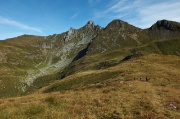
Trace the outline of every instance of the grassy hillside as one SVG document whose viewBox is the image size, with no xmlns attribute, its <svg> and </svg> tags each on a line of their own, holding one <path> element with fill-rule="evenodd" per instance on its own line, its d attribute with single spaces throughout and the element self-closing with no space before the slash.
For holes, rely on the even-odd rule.
<svg viewBox="0 0 180 119">
<path fill-rule="evenodd" d="M 48 80 L 43 80 L 42 87 L 44 83 L 48 83 L 50 80 L 54 80 L 56 73 L 61 70 L 72 61 L 77 54 L 82 50 L 87 47 L 88 43 L 97 35 L 101 28 L 92 24 L 91 25 L 89 21 L 86 25 L 79 29 L 70 28 L 70 30 L 64 33 L 51 35 L 52 36 L 43 36 L 23 35 L 18 37 L 5 40 L 0 42 L 0 69 L 1 73 L 0 80 L 0 86 L 3 88 L 0 88 L 0 97 L 19 96 L 26 93 L 28 89 L 34 88 L 33 90 L 37 89 L 31 85 L 34 81 L 41 85 L 39 79 L 45 78 Z"/>
<path fill-rule="evenodd" d="M 121 63 L 117 65 L 97 70 L 92 70 L 84 71 L 71 75 L 67 77 L 62 80 L 57 80 L 42 88 L 32 94 L 23 97 L 9 98 L 0 99 L 0 116 L 2 119 L 15 118 L 13 119 L 26 118 L 35 118 L 39 119 L 44 118 L 52 119 L 61 118 L 70 118 L 79 119 L 83 118 L 100 119 L 119 119 L 123 118 L 134 119 L 146 118 L 151 119 L 164 119 L 173 118 L 177 119 L 180 118 L 180 109 L 179 111 L 180 103 L 180 79 L 179 81 L 180 73 L 180 60 L 178 56 L 170 56 L 162 55 L 152 54 L 139 57 L 137 57 Z M 150 79 L 148 82 L 144 79 L 148 76 Z M 52 92 L 50 93 L 41 93 L 43 92 Z M 143 80 L 139 80 L 141 76 Z"/>
<path fill-rule="evenodd" d="M 123 61 L 136 56 L 154 53 L 168 55 L 180 55 L 180 24 L 177 22 L 175 22 L 164 20 L 159 21 L 152 26 L 151 28 L 143 30 L 120 20 L 114 20 L 104 28 L 94 25 L 94 21 L 89 21 L 86 25 L 78 29 L 70 28 L 68 31 L 61 34 L 56 34 L 49 36 L 43 36 L 23 35 L 18 37 L 5 40 L 0 42 L 0 97 L 17 96 L 30 93 L 38 89 L 47 85 L 55 80 L 59 80 L 71 75 L 82 72 L 92 70 L 99 70 L 112 67 L 119 64 Z M 98 78 L 103 76 L 108 77 L 105 72 L 97 75 L 94 79 L 93 83 L 100 82 L 108 78 Z M 85 77 L 75 79 L 80 82 L 86 79 L 86 75 Z M 96 73 L 88 76 L 90 78 L 95 77 Z M 92 81 L 83 82 L 82 85 L 87 84 Z M 60 90 L 58 86 L 51 90 Z M 112 72 L 111 76 L 118 72 Z M 68 88 L 68 86 L 66 87 L 64 83 L 64 88 Z"/>
<path fill-rule="evenodd" d="M 21 84 L 20 80 L 23 80 L 28 74 L 27 70 L 37 70 L 37 69 L 36 65 L 40 64 L 45 59 L 45 55 L 41 52 L 41 47 L 37 47 L 36 44 L 37 46 L 39 42 L 47 42 L 43 37 L 33 36 L 29 36 L 25 35 L 19 37 L 3 41 L 0 41 L 0 48 L 1 46 L 0 53 L 0 73 L 1 71 L 0 79 L 1 83 L 0 84 L 1 87 L 0 92 L 0 97 L 5 96 L 12 96 L 21 95 L 23 91 L 20 89 L 25 86 L 23 85 L 25 84 Z"/>
<path fill-rule="evenodd" d="M 63 72 L 60 72 L 61 78 L 59 76 L 58 79 L 60 79 L 75 73 L 78 72 L 89 70 L 93 70 L 96 69 L 96 70 L 107 67 L 112 67 L 110 66 L 116 65 L 121 62 L 124 58 L 130 56 L 134 54 L 144 55 L 153 53 L 165 55 L 174 55 L 179 56 L 180 54 L 180 40 L 178 39 L 175 39 L 171 40 L 167 40 L 153 41 L 148 44 L 142 45 L 135 47 L 129 48 L 125 48 L 109 51 L 103 52 L 105 53 L 92 54 L 87 52 L 87 54 L 82 58 L 76 61 L 71 63 L 70 65 L 65 68 Z"/>
</svg>

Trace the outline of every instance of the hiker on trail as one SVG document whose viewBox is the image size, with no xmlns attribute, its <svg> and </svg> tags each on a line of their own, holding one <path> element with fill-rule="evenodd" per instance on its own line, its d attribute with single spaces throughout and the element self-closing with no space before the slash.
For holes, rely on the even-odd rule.
<svg viewBox="0 0 180 119">
<path fill-rule="evenodd" d="M 142 77 L 140 77 L 140 80 L 142 80 Z"/>
<path fill-rule="evenodd" d="M 149 81 L 151 79 L 148 77 L 146 77 L 146 81 Z"/>
</svg>

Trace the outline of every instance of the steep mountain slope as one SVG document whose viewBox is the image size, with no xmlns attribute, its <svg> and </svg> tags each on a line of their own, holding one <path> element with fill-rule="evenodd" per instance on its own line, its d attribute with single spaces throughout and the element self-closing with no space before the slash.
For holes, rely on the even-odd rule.
<svg viewBox="0 0 180 119">
<path fill-rule="evenodd" d="M 149 28 L 148 30 L 152 39 L 165 40 L 176 39 L 180 39 L 179 36 L 180 36 L 179 31 L 180 33 L 180 23 L 172 21 L 165 20 L 161 20 L 159 21 L 158 21 Z"/>
<path fill-rule="evenodd" d="M 91 45 L 88 50 L 89 55 L 90 54 L 95 53 L 102 53 L 106 51 L 121 49 L 130 50 L 132 51 L 134 48 L 141 47 L 146 47 L 147 45 L 151 45 L 151 46 L 160 50 L 156 43 L 154 45 L 154 42 L 156 42 L 168 40 L 172 40 L 176 39 L 179 40 L 180 38 L 180 23 L 171 21 L 164 20 L 158 21 L 148 29 L 143 30 L 133 26 L 127 23 L 120 20 L 114 20 L 104 29 L 101 32 L 93 41 L 91 44 Z M 149 52 L 147 51 L 145 50 L 145 52 Z"/>
<path fill-rule="evenodd" d="M 53 34 L 55 35 L 45 37 L 37 36 L 24 35 L 19 37 L 6 40 L 0 42 L 1 49 L 0 50 L 0 56 L 1 74 L 0 78 L 1 84 L 0 96 L 8 96 L 17 95 L 21 94 L 26 91 L 29 86 L 33 83 L 35 79 L 41 76 L 52 74 L 60 70 L 71 62 L 78 53 L 80 51 L 87 47 L 88 43 L 95 37 L 102 28 L 99 26 L 94 25 L 94 21 L 89 21 L 85 26 L 79 29 L 75 29 L 71 28 L 67 32 L 60 34 Z"/>
<path fill-rule="evenodd" d="M 172 21 L 165 20 L 162 20 L 158 21 L 148 29 L 148 31 L 150 35 L 152 41 L 155 41 L 154 45 L 154 49 L 156 47 L 158 53 L 160 53 L 168 55 L 178 55 L 179 57 L 180 53 L 180 46 L 179 48 L 180 42 L 180 23 Z"/>
<path fill-rule="evenodd" d="M 146 44 L 150 42 L 150 39 L 147 32 L 142 30 L 142 29 L 136 27 L 131 25 L 126 22 L 119 20 L 113 20 L 112 22 L 108 24 L 106 28 L 101 31 L 99 35 L 95 38 L 91 44 L 91 45 L 88 50 L 89 55 L 90 54 L 95 53 L 103 53 L 103 52 L 115 50 L 120 49 L 128 49 L 143 45 L 143 44 L 147 43 Z"/>
</svg>

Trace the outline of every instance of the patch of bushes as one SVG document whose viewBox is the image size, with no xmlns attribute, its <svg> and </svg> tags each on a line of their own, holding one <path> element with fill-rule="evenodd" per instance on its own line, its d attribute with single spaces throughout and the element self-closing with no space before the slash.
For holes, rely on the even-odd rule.
<svg viewBox="0 0 180 119">
<path fill-rule="evenodd" d="M 105 62 L 100 62 L 95 65 L 95 69 L 99 69 L 111 67 L 117 65 L 119 63 L 116 61 L 103 61 Z"/>
<path fill-rule="evenodd" d="M 45 103 L 46 102 L 49 104 L 54 106 L 63 108 L 66 107 L 66 103 L 62 101 L 60 101 L 56 99 L 53 97 L 48 97 L 45 99 Z"/>
</svg>

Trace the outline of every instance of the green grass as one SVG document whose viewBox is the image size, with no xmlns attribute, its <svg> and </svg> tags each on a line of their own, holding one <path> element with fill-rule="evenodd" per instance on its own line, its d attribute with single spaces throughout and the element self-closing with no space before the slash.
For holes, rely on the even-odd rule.
<svg viewBox="0 0 180 119">
<path fill-rule="evenodd" d="M 175 40 L 162 41 L 164 42 L 160 41 L 162 42 L 157 42 L 155 43 L 160 51 L 163 53 L 161 54 L 170 55 L 176 55 L 180 56 L 180 39 L 173 39 Z"/>
<path fill-rule="evenodd" d="M 4 110 L 0 110 L 0 118 L 3 119 L 10 119 L 10 116 L 9 112 Z"/>
<path fill-rule="evenodd" d="M 60 79 L 60 73 L 58 72 L 54 72 L 56 73 L 46 75 L 44 76 L 39 77 L 35 80 L 31 86 L 27 88 L 27 91 L 23 94 L 27 94 L 27 92 L 32 92 L 36 91 L 36 90 L 41 88 L 56 80 Z"/>
<path fill-rule="evenodd" d="M 74 79 L 72 80 L 63 81 L 59 84 L 56 84 L 51 87 L 50 87 L 44 91 L 45 93 L 55 91 L 67 90 L 81 87 L 86 86 L 89 84 L 93 84 L 107 80 L 111 78 L 113 78 L 118 77 L 119 73 L 120 72 L 102 72 L 104 73 L 94 74 L 93 73 L 91 74 L 79 77 L 72 78 Z"/>
<path fill-rule="evenodd" d="M 98 70 L 92 70 L 81 72 L 76 73 L 70 76 L 66 77 L 62 80 L 57 80 L 51 83 L 42 89 L 27 96 L 10 98 L 5 98 L 0 100 L 0 109 L 2 109 L 0 112 L 3 118 L 11 118 L 15 119 L 24 118 L 35 118 L 39 119 L 44 118 L 70 118 L 79 119 L 83 118 L 104 119 L 122 119 L 126 118 L 131 119 L 152 119 L 157 118 L 164 119 L 173 118 L 177 119 L 180 117 L 179 112 L 180 101 L 179 92 L 180 83 L 179 76 L 179 69 L 180 65 L 178 56 L 170 56 L 153 54 L 151 55 L 146 55 L 134 58 L 114 66 Z M 150 81 L 146 83 L 145 79 L 146 75 L 150 77 Z M 172 104 L 179 108 L 174 109 L 169 105 Z M 143 79 L 141 82 L 138 78 L 142 75 Z M 51 93 L 40 93 L 44 91 L 48 91 Z M 52 88 L 53 88 L 54 86 L 54 90 L 47 90 Z M 133 78 L 136 77 L 136 80 Z"/>
<path fill-rule="evenodd" d="M 35 105 L 33 106 L 27 107 L 29 108 L 25 110 L 25 115 L 29 116 L 30 117 L 35 115 L 40 114 L 44 112 L 44 107 L 43 107 L 39 105 Z"/>
</svg>

